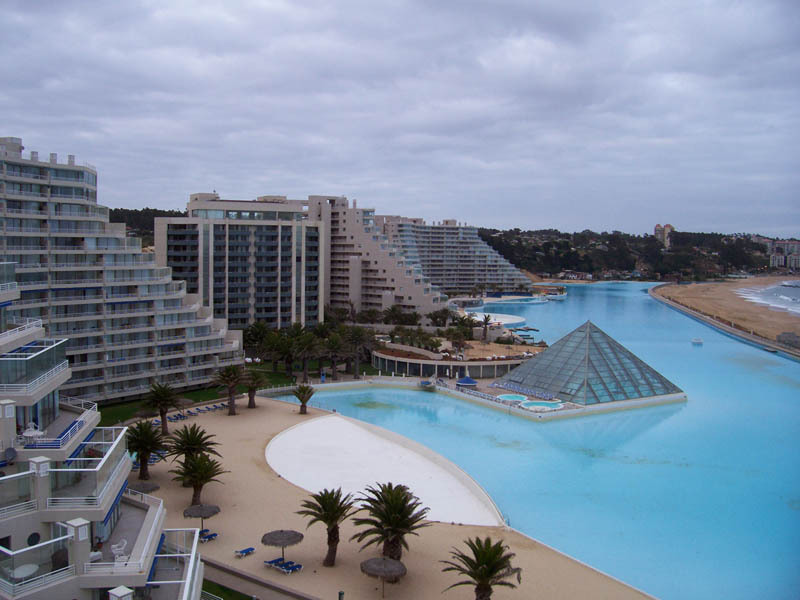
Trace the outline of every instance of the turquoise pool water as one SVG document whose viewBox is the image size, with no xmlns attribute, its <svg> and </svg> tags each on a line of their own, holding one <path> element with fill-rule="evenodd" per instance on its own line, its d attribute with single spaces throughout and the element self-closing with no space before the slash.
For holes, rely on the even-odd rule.
<svg viewBox="0 0 800 600">
<path fill-rule="evenodd" d="M 515 401 L 525 401 L 528 397 L 520 394 L 502 394 L 497 397 L 502 400 Z"/>
<path fill-rule="evenodd" d="M 800 576 L 800 364 L 730 338 L 651 299 L 642 284 L 570 285 L 568 300 L 537 305 L 503 303 L 502 312 L 521 315 L 551 343 L 589 318 L 688 393 L 688 403 L 543 423 L 534 422 L 485 407 L 422 391 L 372 390 L 317 393 L 311 402 L 390 429 L 427 445 L 468 471 L 492 496 L 513 527 L 591 565 L 660 598 L 798 598 Z M 691 338 L 703 337 L 704 346 L 692 346 Z"/>
<path fill-rule="evenodd" d="M 526 401 L 521 404 L 522 407 L 547 407 L 555 409 L 561 407 L 562 403 L 558 402 L 540 401 Z"/>
</svg>

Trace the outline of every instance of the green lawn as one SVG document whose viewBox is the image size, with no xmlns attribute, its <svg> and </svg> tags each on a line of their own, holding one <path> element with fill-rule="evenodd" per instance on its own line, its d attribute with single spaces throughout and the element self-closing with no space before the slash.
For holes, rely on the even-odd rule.
<svg viewBox="0 0 800 600">
<path fill-rule="evenodd" d="M 251 600 L 253 596 L 246 595 L 205 579 L 202 588 L 203 590 L 227 600 Z"/>
<path fill-rule="evenodd" d="M 112 426 L 125 421 L 134 417 L 136 413 L 145 408 L 145 400 L 135 400 L 128 402 L 110 405 L 101 407 L 101 415 L 100 426 Z M 179 397 L 185 398 L 195 403 L 209 402 L 228 399 L 224 389 L 213 387 L 178 393 Z M 266 379 L 265 387 L 288 385 L 292 385 L 292 380 L 286 376 L 283 370 L 274 373 L 271 369 L 271 364 L 248 364 L 245 368 L 261 372 Z M 369 375 L 377 375 L 378 371 L 368 363 L 362 363 L 359 370 Z M 317 361 L 309 361 L 309 374 L 317 375 L 319 370 Z M 238 394 L 243 394 L 247 392 L 246 386 L 241 385 L 237 389 Z M 302 373 L 299 369 L 295 371 L 296 379 L 302 379 Z"/>
</svg>

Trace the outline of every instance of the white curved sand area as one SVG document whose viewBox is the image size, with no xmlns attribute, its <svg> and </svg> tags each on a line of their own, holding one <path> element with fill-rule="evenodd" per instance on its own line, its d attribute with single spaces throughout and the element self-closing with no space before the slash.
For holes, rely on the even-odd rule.
<svg viewBox="0 0 800 600">
<path fill-rule="evenodd" d="M 358 494 L 368 486 L 388 481 L 407 485 L 426 507 L 430 508 L 428 518 L 432 520 L 479 525 L 502 525 L 502 518 L 488 495 L 468 476 L 456 466 L 423 446 L 380 428 L 357 422 L 338 415 L 329 415 L 304 422 L 277 435 L 266 448 L 265 455 L 268 464 L 285 479 L 309 491 L 319 491 L 325 488 L 334 489 L 341 486 L 344 492 Z"/>
</svg>

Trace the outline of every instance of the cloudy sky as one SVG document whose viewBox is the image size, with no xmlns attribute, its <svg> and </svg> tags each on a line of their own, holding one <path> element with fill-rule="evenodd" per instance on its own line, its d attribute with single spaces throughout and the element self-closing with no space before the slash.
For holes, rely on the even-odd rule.
<svg viewBox="0 0 800 600">
<path fill-rule="evenodd" d="M 471 224 L 500 227 L 650 231 L 657 221 L 688 231 L 754 232 L 800 236 L 800 3 L 795 0 L 611 0 L 596 2 L 558 0 L 312 1 L 255 1 L 182 2 L 173 0 L 96 2 L 3 0 L 0 22 L 0 135 L 22 137 L 27 150 L 74 154 L 99 168 L 99 201 L 108 206 L 184 208 L 189 193 L 216 190 L 223 198 L 250 199 L 269 193 L 304 199 L 309 194 L 343 194 L 381 212 L 435 219 L 453 217 Z"/>
</svg>

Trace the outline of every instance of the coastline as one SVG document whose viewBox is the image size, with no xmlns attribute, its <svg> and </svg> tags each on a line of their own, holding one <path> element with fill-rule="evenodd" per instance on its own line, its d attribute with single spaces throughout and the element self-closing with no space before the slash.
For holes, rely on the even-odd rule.
<svg viewBox="0 0 800 600">
<path fill-rule="evenodd" d="M 207 520 L 205 526 L 220 534 L 219 539 L 202 547 L 203 554 L 215 561 L 247 573 L 256 578 L 285 586 L 315 597 L 329 597 L 332 590 L 343 590 L 349 600 L 375 598 L 380 592 L 380 583 L 359 573 L 360 562 L 378 553 L 372 547 L 359 553 L 357 544 L 348 541 L 355 530 L 350 521 L 343 525 L 336 568 L 328 569 L 321 566 L 325 548 L 325 529 L 318 525 L 306 529 L 306 521 L 295 513 L 308 492 L 284 479 L 265 462 L 265 451 L 271 440 L 290 427 L 330 413 L 310 407 L 308 416 L 299 416 L 297 405 L 259 397 L 257 409 L 241 408 L 237 417 L 214 413 L 197 416 L 194 421 L 216 435 L 227 473 L 221 477 L 223 484 L 211 484 L 203 490 L 203 503 L 220 505 L 220 515 Z M 452 575 L 442 573 L 439 561 L 448 558 L 450 548 L 463 546 L 463 539 L 477 536 L 503 539 L 517 556 L 514 563 L 523 569 L 522 584 L 516 589 L 497 588 L 493 596 L 499 600 L 526 597 L 561 599 L 580 597 L 605 598 L 651 598 L 646 594 L 506 526 L 482 526 L 443 522 L 435 522 L 408 539 L 410 550 L 402 556 L 410 574 L 386 592 L 396 599 L 440 598 L 442 591 L 454 581 Z M 287 557 L 304 565 L 302 572 L 290 578 L 264 567 L 262 560 L 274 558 L 276 550 L 263 547 L 257 542 L 265 531 L 291 527 L 306 535 L 302 543 L 287 549 Z M 191 492 L 171 482 L 171 463 L 161 462 L 151 467 L 152 481 L 162 486 L 156 495 L 164 499 L 168 511 L 167 524 L 172 527 L 190 527 L 198 524 L 182 517 Z M 462 587 L 449 591 L 445 597 L 456 600 L 474 598 L 472 588 Z M 234 551 L 249 546 L 257 548 L 254 557 L 235 561 Z M 257 595 L 267 597 L 264 587 Z"/>
<path fill-rule="evenodd" d="M 784 276 L 742 280 L 734 282 L 708 283 L 698 283 L 683 285 L 668 283 L 652 287 L 647 291 L 651 297 L 726 334 L 771 351 L 778 351 L 794 358 L 800 358 L 800 349 L 790 347 L 777 341 L 776 336 L 780 333 L 787 331 L 800 334 L 800 316 L 784 311 L 774 310 L 762 304 L 758 304 L 747 300 L 736 293 L 739 289 L 757 287 L 764 288 L 776 285 L 783 281 L 797 279 Z"/>
</svg>

